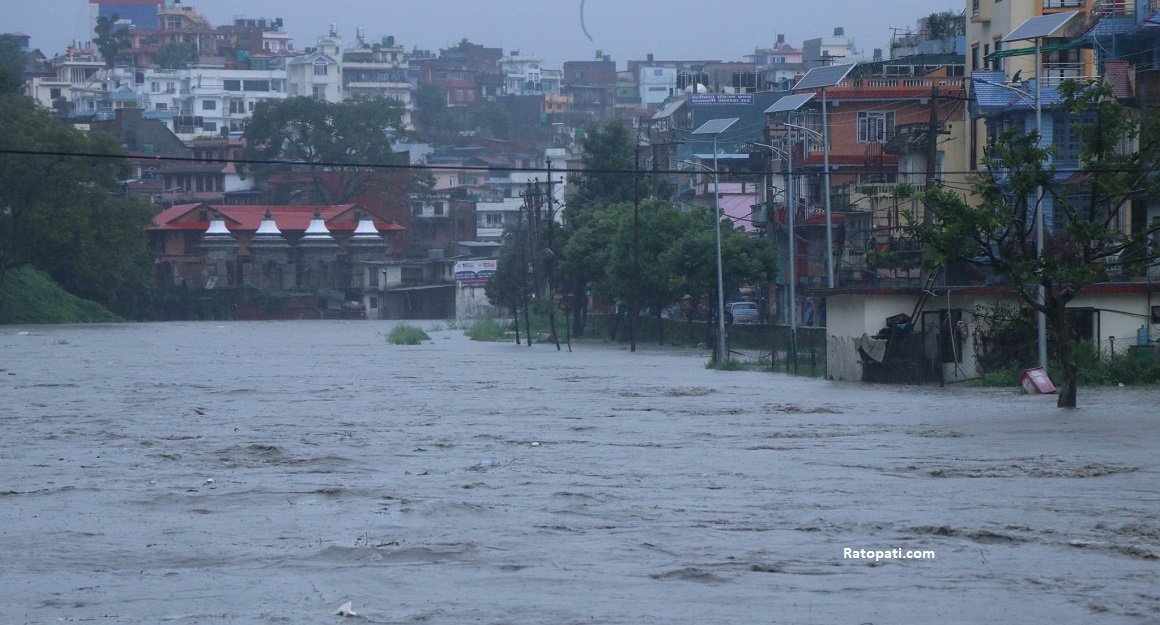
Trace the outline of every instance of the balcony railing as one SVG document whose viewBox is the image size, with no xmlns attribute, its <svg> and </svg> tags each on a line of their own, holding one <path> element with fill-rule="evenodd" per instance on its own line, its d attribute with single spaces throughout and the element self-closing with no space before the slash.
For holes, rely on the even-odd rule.
<svg viewBox="0 0 1160 625">
<path fill-rule="evenodd" d="M 1069 79 L 1082 81 L 1086 77 L 1084 73 L 1084 63 L 1045 63 L 1042 67 L 1042 79 L 1044 85 L 1057 85 Z"/>
<path fill-rule="evenodd" d="M 1093 17 L 1098 18 L 1134 18 L 1136 11 L 1136 4 L 1135 0 L 1099 0 L 1093 12 Z M 1153 4 L 1159 4 L 1158 0 L 1152 0 Z"/>
<path fill-rule="evenodd" d="M 1085 0 L 1044 0 L 1042 5 L 1044 9 L 1069 8 L 1083 8 L 1087 5 Z"/>
</svg>

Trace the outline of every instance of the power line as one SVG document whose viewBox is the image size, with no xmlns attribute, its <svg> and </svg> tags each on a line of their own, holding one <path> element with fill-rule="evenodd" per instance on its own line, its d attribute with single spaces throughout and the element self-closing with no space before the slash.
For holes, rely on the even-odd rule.
<svg viewBox="0 0 1160 625">
<path fill-rule="evenodd" d="M 211 164 L 279 165 L 288 166 L 329 167 L 351 169 L 380 169 L 431 171 L 541 173 L 549 173 L 547 167 L 514 167 L 376 163 L 349 163 L 326 161 L 311 161 L 282 159 L 206 158 L 149 155 L 30 150 L 0 148 L 0 155 L 64 157 Z M 551 169 L 552 173 L 565 173 L 569 175 L 591 174 L 648 175 L 688 175 L 694 172 L 684 169 L 638 169 L 634 167 L 626 169 L 589 168 L 585 169 Z M 1097 173 L 1156 173 L 1160 170 L 1152 168 L 1142 170 L 1134 168 L 1099 169 Z M 726 171 L 728 175 L 735 177 L 756 177 L 766 175 L 770 172 Z M 945 175 L 981 175 L 978 170 L 949 171 L 935 171 Z M 1093 170 L 1077 168 L 1055 168 L 1055 173 L 1085 173 Z M 855 169 L 863 166 L 834 164 L 832 168 L 841 175 L 843 168 Z M 818 171 L 795 172 L 792 176 L 814 176 L 823 173 Z M 909 175 L 924 175 L 926 171 L 914 171 L 900 172 Z M 784 177 L 787 172 L 776 172 Z"/>
</svg>

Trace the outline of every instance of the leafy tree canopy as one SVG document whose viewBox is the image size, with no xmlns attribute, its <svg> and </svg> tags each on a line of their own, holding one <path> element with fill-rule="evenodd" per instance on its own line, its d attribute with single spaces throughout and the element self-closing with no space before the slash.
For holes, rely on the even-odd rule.
<svg viewBox="0 0 1160 625">
<path fill-rule="evenodd" d="M 1075 406 L 1078 369 L 1075 359 L 1075 336 L 1066 307 L 1088 285 L 1131 274 L 1156 258 L 1148 243 L 1158 226 L 1131 229 L 1128 212 L 1133 199 L 1155 197 L 1158 187 L 1155 173 L 1160 165 L 1160 124 L 1153 120 L 1142 133 L 1138 116 L 1111 98 L 1108 87 L 1067 81 L 1059 88 L 1064 99 L 1061 109 L 1070 114 L 1074 130 L 1082 139 L 1078 170 L 1063 185 L 1053 185 L 1056 171 L 1050 160 L 1054 149 L 1037 147 L 1038 136 L 1014 131 L 999 134 L 989 143 L 979 178 L 975 182 L 973 203 L 946 189 L 930 189 L 922 197 L 936 218 L 936 225 L 910 224 L 910 232 L 926 249 L 928 269 L 957 261 L 977 264 L 1011 281 L 1028 307 L 1043 312 L 1056 336 L 1056 350 L 1063 371 L 1058 403 L 1061 407 Z M 1043 255 L 1037 253 L 1035 213 L 1046 208 L 1037 201 L 1042 187 L 1054 206 L 1054 224 L 1048 223 Z M 1045 299 L 1040 303 L 1038 291 L 1041 286 Z"/>
<path fill-rule="evenodd" d="M 28 98 L 12 95 L 0 97 L 0 149 L 41 152 L 45 155 L 0 153 L 0 281 L 9 269 L 30 264 L 48 273 L 71 293 L 94 300 L 134 317 L 140 311 L 132 310 L 134 297 L 149 280 L 146 228 L 153 212 L 145 203 L 123 197 L 121 180 L 128 176 L 126 160 L 108 157 L 122 153 L 112 138 L 101 133 L 85 134 L 55 120 Z M 69 154 L 98 154 L 106 157 L 78 157 Z"/>
<path fill-rule="evenodd" d="M 7 94 L 22 94 L 24 83 L 24 73 L 27 63 L 27 56 L 21 47 L 17 37 L 10 35 L 0 35 L 0 95 Z"/>
<path fill-rule="evenodd" d="M 95 36 L 94 43 L 103 58 L 107 68 L 114 68 L 122 51 L 130 46 L 130 36 L 128 31 L 125 27 L 116 25 L 120 18 L 119 14 L 115 13 L 108 16 L 98 16 L 94 30 Z"/>
<path fill-rule="evenodd" d="M 342 203 L 359 194 L 366 176 L 359 170 L 358 165 L 398 164 L 399 159 L 392 149 L 391 134 L 402 134 L 403 107 L 394 99 L 372 99 L 333 103 L 306 97 L 293 97 L 282 100 L 267 100 L 257 105 L 245 131 L 246 146 L 245 159 L 261 161 L 289 161 L 308 170 L 313 178 L 318 195 L 325 203 Z M 285 171 L 291 166 L 285 163 L 254 166 L 259 176 L 266 176 L 276 171 Z M 324 180 L 337 180 L 337 184 L 324 184 Z"/>
</svg>

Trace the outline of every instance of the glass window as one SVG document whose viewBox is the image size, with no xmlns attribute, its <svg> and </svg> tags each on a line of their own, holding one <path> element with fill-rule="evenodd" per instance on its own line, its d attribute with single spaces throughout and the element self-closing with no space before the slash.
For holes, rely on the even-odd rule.
<svg viewBox="0 0 1160 625">
<path fill-rule="evenodd" d="M 216 110 L 216 106 L 217 102 L 214 100 L 202 100 L 202 110 Z"/>
<path fill-rule="evenodd" d="M 891 111 L 859 111 L 858 116 L 858 143 L 885 143 L 893 136 L 895 124 L 895 113 Z"/>
<path fill-rule="evenodd" d="M 328 74 L 328 66 L 324 63 L 315 63 L 313 67 L 314 69 L 314 75 L 319 76 L 324 76 Z"/>
<path fill-rule="evenodd" d="M 224 89 L 227 91 L 241 91 L 241 80 L 224 80 Z"/>
</svg>

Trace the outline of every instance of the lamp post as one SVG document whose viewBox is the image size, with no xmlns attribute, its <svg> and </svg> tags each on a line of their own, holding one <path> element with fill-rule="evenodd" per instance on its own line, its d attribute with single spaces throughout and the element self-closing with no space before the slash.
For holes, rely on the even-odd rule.
<svg viewBox="0 0 1160 625">
<path fill-rule="evenodd" d="M 1034 93 L 1007 84 L 994 82 L 977 78 L 969 78 L 971 81 L 1011 91 L 1027 99 L 1035 111 L 1035 129 L 1037 141 L 1037 148 L 1042 146 L 1042 99 L 1040 68 L 1039 40 L 1037 37 L 1036 42 L 1035 64 L 1036 84 Z M 1036 255 L 1041 260 L 1043 255 L 1045 233 L 1043 204 L 1045 195 L 1043 186 L 1039 185 L 1036 192 L 1035 225 Z M 1037 330 L 1037 358 L 1039 366 L 1046 371 L 1048 365 L 1046 327 L 1046 316 L 1044 310 L 1036 310 Z M 1041 306 L 1046 306 L 1046 290 L 1041 282 L 1037 287 L 1037 300 Z"/>
<path fill-rule="evenodd" d="M 1071 22 L 1081 14 L 1078 10 L 1060 13 L 1031 17 L 1003 38 L 1003 43 L 1034 40 L 1036 93 L 1032 96 L 1036 117 L 1037 147 L 1042 147 L 1042 38 L 1052 36 L 1056 36 Z M 1041 281 L 1038 287 L 1038 298 L 1041 309 L 1037 316 L 1037 335 L 1039 364 L 1043 369 L 1047 369 L 1046 316 L 1042 308 L 1046 306 L 1046 290 Z M 1037 255 L 1042 263 L 1044 239 L 1044 225 L 1043 208 L 1044 192 L 1041 184 L 1037 191 L 1036 224 L 1036 245 Z M 1031 96 L 1023 91 L 1004 85 L 1000 85 L 1027 96 Z"/>
<path fill-rule="evenodd" d="M 792 151 L 786 151 L 771 145 L 753 143 L 751 144 L 769 149 L 787 162 L 786 196 L 788 237 L 787 264 L 788 300 L 787 304 L 789 332 L 789 343 L 795 370 L 797 361 L 796 342 L 796 285 L 795 222 L 797 206 L 797 197 L 793 175 L 793 164 Z"/>
<path fill-rule="evenodd" d="M 825 208 L 827 248 L 827 270 L 828 288 L 833 289 L 835 285 L 833 261 L 832 238 L 831 196 L 830 183 L 829 142 L 827 95 L 826 91 L 827 87 L 834 87 L 842 83 L 855 67 L 855 63 L 845 65 L 833 65 L 811 69 L 793 88 L 794 91 L 809 89 L 820 89 L 822 109 L 822 137 L 824 161 Z"/>
<path fill-rule="evenodd" d="M 714 217 L 716 236 L 716 262 L 718 306 L 717 315 L 718 320 L 717 327 L 717 357 L 719 361 L 728 360 L 728 354 L 725 339 L 724 306 L 724 290 L 721 243 L 721 218 L 719 188 L 719 174 L 717 152 L 717 143 L 719 135 L 737 122 L 739 118 L 710 119 L 690 134 L 711 134 L 713 138 L 713 164 L 715 207 Z"/>
</svg>

